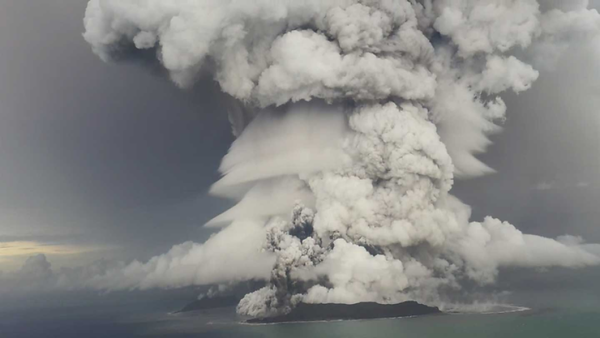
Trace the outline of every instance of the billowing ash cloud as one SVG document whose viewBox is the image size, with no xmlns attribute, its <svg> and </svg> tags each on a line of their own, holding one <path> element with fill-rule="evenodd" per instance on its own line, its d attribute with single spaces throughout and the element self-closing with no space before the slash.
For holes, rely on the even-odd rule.
<svg viewBox="0 0 600 338">
<path fill-rule="evenodd" d="M 474 157 L 490 144 L 488 136 L 499 131 L 507 109 L 500 95 L 504 91 L 523 92 L 539 77 L 535 67 L 551 66 L 554 59 L 571 44 L 596 36 L 600 28 L 600 14 L 587 8 L 587 1 L 539 3 L 533 0 L 322 0 L 239 1 L 231 0 L 168 1 L 90 0 L 85 17 L 85 38 L 100 57 L 110 61 L 137 49 L 152 49 L 177 86 L 190 87 L 203 71 L 211 71 L 222 89 L 238 102 L 229 114 L 237 139 L 222 164 L 223 178 L 213 186 L 213 193 L 238 199 L 238 205 L 211 221 L 213 225 L 233 223 L 202 245 L 186 243 L 144 264 L 136 263 L 93 278 L 92 284 L 102 288 L 167 287 L 262 278 L 269 280 L 268 286 L 246 296 L 237 307 L 240 313 L 257 316 L 288 310 L 299 301 L 352 303 L 360 301 L 395 302 L 411 299 L 438 304 L 465 282 L 483 284 L 493 283 L 501 267 L 580 267 L 600 263 L 600 257 L 579 240 L 568 236 L 557 240 L 524 234 L 512 225 L 488 216 L 481 222 L 470 222 L 470 208 L 450 194 L 454 179 L 477 176 L 494 171 Z"/>
</svg>

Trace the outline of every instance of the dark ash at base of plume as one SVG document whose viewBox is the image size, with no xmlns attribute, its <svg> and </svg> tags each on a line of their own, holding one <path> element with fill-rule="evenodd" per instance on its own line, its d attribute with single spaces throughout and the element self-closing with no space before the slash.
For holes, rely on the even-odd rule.
<svg viewBox="0 0 600 338">
<path fill-rule="evenodd" d="M 441 314 L 440 308 L 423 305 L 413 301 L 408 301 L 396 304 L 381 304 L 370 302 L 351 304 L 316 304 L 300 303 L 289 313 L 284 315 L 272 317 L 248 319 L 246 323 L 274 323 L 297 322 L 339 320 L 373 319 L 386 318 L 393 318 L 417 316 L 435 314 Z"/>
</svg>

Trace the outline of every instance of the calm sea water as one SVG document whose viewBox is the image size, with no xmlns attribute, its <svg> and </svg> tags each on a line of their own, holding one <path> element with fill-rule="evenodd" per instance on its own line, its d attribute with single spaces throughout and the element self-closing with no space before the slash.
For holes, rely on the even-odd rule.
<svg viewBox="0 0 600 338">
<path fill-rule="evenodd" d="M 586 290 L 568 291 L 560 290 L 528 291 L 513 294 L 511 301 L 515 304 L 532 308 L 527 311 L 499 314 L 453 314 L 397 319 L 256 325 L 240 324 L 233 308 L 229 308 L 185 314 L 172 315 L 168 312 L 181 307 L 182 299 L 167 299 L 127 300 L 126 294 L 103 301 L 77 300 L 29 301 L 24 303 L 0 305 L 0 338 L 40 337 L 85 338 L 101 337 L 106 338 L 145 337 L 205 337 L 209 338 L 226 337 L 354 337 L 439 338 L 467 337 L 482 338 L 492 337 L 505 338 L 569 338 L 578 337 L 591 338 L 600 337 L 600 285 Z M 589 282 L 597 285 L 597 280 Z"/>
</svg>

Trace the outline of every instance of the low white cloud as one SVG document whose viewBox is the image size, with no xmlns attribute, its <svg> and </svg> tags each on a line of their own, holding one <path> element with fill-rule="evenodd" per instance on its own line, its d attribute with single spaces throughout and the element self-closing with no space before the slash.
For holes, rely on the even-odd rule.
<svg viewBox="0 0 600 338">
<path fill-rule="evenodd" d="M 265 236 L 265 232 L 261 222 L 239 221 L 223 229 L 202 244 L 189 242 L 176 245 L 166 253 L 155 257 L 146 262 L 135 261 L 130 263 L 99 261 L 85 266 L 53 270 L 46 256 L 42 254 L 30 257 L 18 271 L 4 273 L 0 278 L 0 292 L 22 292 L 31 291 L 40 292 L 77 289 L 108 290 L 146 289 L 155 288 L 174 288 L 195 285 L 206 285 L 239 281 L 268 279 L 275 259 L 271 253 L 261 251 Z"/>
</svg>

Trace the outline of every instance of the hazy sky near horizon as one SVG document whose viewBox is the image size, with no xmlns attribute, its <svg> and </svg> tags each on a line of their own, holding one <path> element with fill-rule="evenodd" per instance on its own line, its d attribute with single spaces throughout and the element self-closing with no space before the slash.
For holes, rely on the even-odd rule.
<svg viewBox="0 0 600 338">
<path fill-rule="evenodd" d="M 211 80 L 205 81 L 192 90 L 182 91 L 167 80 L 135 64 L 107 65 L 91 52 L 89 45 L 82 39 L 83 25 L 82 20 L 87 0 L 48 1 L 2 1 L 0 5 L 0 159 L 0 245 L 11 242 L 36 243 L 43 252 L 56 245 L 80 248 L 80 255 L 49 254 L 50 260 L 68 265 L 101 257 L 122 256 L 118 258 L 146 257 L 166 251 L 171 245 L 188 240 L 203 240 L 208 233 L 199 226 L 224 208 L 222 201 L 206 197 L 205 190 L 218 178 L 217 167 L 233 138 L 227 118 L 219 99 L 220 92 Z M 0 251 L 0 268 L 14 260 L 18 266 L 28 256 L 21 256 L 9 261 Z"/>
<path fill-rule="evenodd" d="M 212 80 L 206 79 L 191 90 L 180 90 L 168 80 L 140 65 L 131 63 L 107 64 L 100 60 L 81 37 L 86 0 L 59 0 L 48 2 L 32 0 L 0 0 L 0 270 L 15 269 L 32 253 L 46 253 L 54 266 L 80 265 L 100 258 L 119 259 L 146 259 L 186 240 L 203 241 L 210 232 L 201 225 L 226 208 L 227 202 L 206 196 L 207 189 L 218 177 L 217 166 L 233 140 L 225 111 L 224 98 Z M 554 71 L 544 72 L 530 90 L 520 95 L 507 95 L 508 115 L 504 132 L 493 137 L 495 144 L 481 158 L 499 173 L 455 184 L 455 193 L 474 208 L 474 218 L 490 215 L 509 221 L 526 232 L 553 237 L 567 233 L 581 236 L 589 242 L 600 242 L 599 210 L 600 194 L 600 117 L 597 111 L 600 85 L 600 46 L 587 46 L 569 52 Z"/>
</svg>

